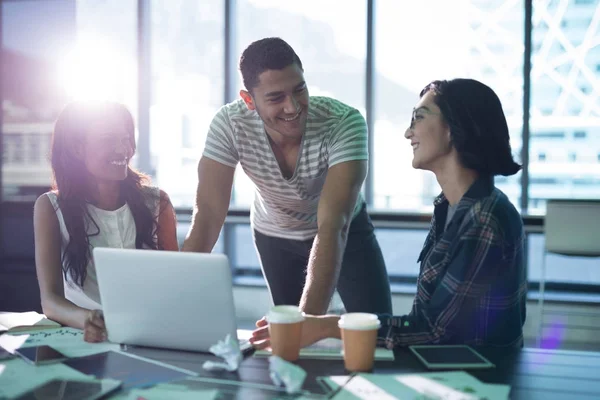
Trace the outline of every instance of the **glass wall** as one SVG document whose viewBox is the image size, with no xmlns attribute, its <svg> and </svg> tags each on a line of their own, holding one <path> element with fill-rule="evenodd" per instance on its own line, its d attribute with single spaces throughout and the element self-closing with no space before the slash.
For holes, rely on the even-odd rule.
<svg viewBox="0 0 600 400">
<path fill-rule="evenodd" d="M 110 0 L 99 2 L 92 0 L 67 1 L 57 0 L 45 1 L 2 1 L 2 111 L 3 115 L 2 134 L 3 145 L 2 188 L 3 199 L 30 201 L 50 186 L 52 177 L 48 159 L 54 121 L 66 103 L 73 100 L 110 99 L 122 102 L 136 115 L 137 98 L 136 41 L 137 2 L 133 0 Z"/>
<path fill-rule="evenodd" d="M 67 100 L 67 93 L 60 81 L 59 66 L 61 58 L 74 43 L 76 28 L 76 13 L 74 5 L 61 1 L 23 1 L 19 2 L 2 2 L 2 109 L 3 117 L 2 132 L 3 145 L 2 186 L 3 198 L 18 200 L 34 199 L 39 187 L 47 188 L 51 181 L 51 172 L 47 159 L 54 120 Z"/>
<path fill-rule="evenodd" d="M 533 14 L 531 91 L 531 125 L 529 177 L 529 212 L 544 214 L 545 200 L 549 198 L 600 198 L 600 5 L 598 1 L 573 1 L 567 2 L 541 1 L 534 3 Z"/>
<path fill-rule="evenodd" d="M 175 207 L 189 208 L 193 205 L 197 180 L 197 164 L 203 150 L 208 127 L 215 113 L 224 103 L 224 2 L 220 0 L 197 1 L 193 0 L 152 0 L 150 4 L 151 20 L 150 24 L 151 54 L 151 100 L 150 117 L 151 165 L 156 184 L 168 193 Z"/>
<path fill-rule="evenodd" d="M 277 36 L 282 38 L 292 46 L 302 61 L 309 93 L 313 96 L 327 96 L 336 98 L 364 112 L 365 104 L 366 20 L 365 14 L 366 0 L 344 0 L 343 13 L 340 12 L 340 2 L 336 0 L 307 0 L 300 2 L 285 2 L 274 0 L 237 0 L 234 21 L 236 22 L 235 35 L 236 50 L 233 68 L 237 68 L 239 57 L 245 48 L 252 42 L 261 38 Z M 239 167 L 236 173 L 234 197 L 234 205 L 238 207 L 249 207 L 253 199 L 253 185 Z M 244 87 L 239 73 L 236 92 Z"/>
<path fill-rule="evenodd" d="M 374 168 L 371 172 L 374 182 L 374 194 L 373 205 L 375 209 L 416 212 L 432 212 L 433 199 L 441 190 L 432 172 L 414 170 L 411 165 L 412 149 L 404 134 L 409 125 L 413 107 L 418 101 L 420 92 L 425 85 L 434 80 L 461 77 L 477 79 L 491 87 L 500 97 L 509 125 L 512 148 L 516 158 L 520 159 L 522 127 L 524 10 L 523 1 L 487 1 L 465 0 L 457 1 L 431 0 L 410 3 L 391 0 L 379 0 L 376 4 L 375 58 L 376 72 L 375 77 Z M 520 174 L 507 178 L 497 179 L 497 184 L 515 204 L 519 204 L 520 188 Z"/>
<path fill-rule="evenodd" d="M 220 106 L 235 99 L 243 85 L 236 69 L 240 54 L 253 40 L 276 35 L 291 43 L 303 62 L 310 94 L 336 97 L 364 112 L 372 104 L 372 167 L 367 178 L 373 189 L 372 212 L 426 214 L 432 211 L 432 200 L 440 191 L 433 174 L 411 168 L 412 149 L 403 136 L 420 91 L 430 80 L 468 77 L 481 80 L 498 92 L 508 120 L 514 157 L 522 161 L 524 97 L 530 95 L 529 175 L 522 186 L 521 174 L 508 178 L 498 177 L 496 183 L 518 207 L 524 189 L 529 207 L 522 212 L 544 215 L 546 198 L 600 198 L 600 0 L 533 1 L 530 89 L 524 87 L 525 0 L 426 0 L 419 2 L 352 0 L 343 2 L 343 14 L 338 0 L 308 0 L 297 4 L 272 0 L 148 0 L 148 21 L 139 21 L 137 0 L 27 0 L 2 2 L 2 192 L 5 200 L 31 201 L 49 186 L 51 179 L 48 157 L 53 122 L 64 104 L 73 99 L 109 98 L 121 101 L 144 120 L 139 135 L 151 145 L 143 156 L 150 161 L 147 171 L 170 196 L 177 209 L 189 210 L 194 202 L 197 163 L 201 155 L 209 123 Z M 415 278 L 418 268 L 416 261 L 426 230 L 390 228 L 376 229 L 391 277 Z M 249 226 L 236 223 L 223 230 L 216 249 L 227 253 L 239 271 L 259 269 Z M 548 275 L 553 282 L 600 283 L 596 261 L 548 257 Z M 253 199 L 252 185 L 241 170 L 237 172 L 231 206 L 247 210 Z M 543 235 L 532 234 L 528 243 L 530 280 L 538 280 L 543 250 Z M 373 4 L 373 43 L 367 43 L 367 5 Z M 138 58 L 138 31 L 143 42 L 149 42 L 149 61 Z M 150 72 L 149 84 L 138 85 L 138 67 Z M 148 97 L 149 110 L 138 110 L 138 93 Z M 373 61 L 373 82 L 366 81 L 367 61 Z M 574 264 L 581 267 L 581 274 L 564 274 Z M 183 240 L 189 224 L 181 224 L 178 237 Z M 373 60 L 366 60 L 369 44 L 373 51 Z M 367 84 L 372 83 L 372 97 L 367 98 Z"/>
</svg>

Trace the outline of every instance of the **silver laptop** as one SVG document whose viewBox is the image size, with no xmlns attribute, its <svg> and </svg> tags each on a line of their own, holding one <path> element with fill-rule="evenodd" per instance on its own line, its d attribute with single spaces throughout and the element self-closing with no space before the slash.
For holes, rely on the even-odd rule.
<svg viewBox="0 0 600 400">
<path fill-rule="evenodd" d="M 208 351 L 210 346 L 225 338 L 228 333 L 237 343 L 236 320 L 232 289 L 231 273 L 227 257 L 222 254 L 210 254 L 162 251 L 104 248 L 94 248 L 93 253 L 100 294 L 109 341 L 117 343 L 195 351 Z"/>
</svg>

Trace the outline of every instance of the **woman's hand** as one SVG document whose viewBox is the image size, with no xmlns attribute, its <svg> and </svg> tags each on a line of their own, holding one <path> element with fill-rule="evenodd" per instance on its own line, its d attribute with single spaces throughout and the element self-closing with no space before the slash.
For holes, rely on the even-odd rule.
<svg viewBox="0 0 600 400">
<path fill-rule="evenodd" d="M 87 342 L 101 342 L 107 340 L 107 335 L 102 310 L 88 310 L 86 314 L 86 318 L 84 324 L 84 340 Z"/>
<path fill-rule="evenodd" d="M 321 316 L 305 315 L 305 319 L 303 325 L 301 343 L 300 347 L 306 347 L 324 338 L 331 337 L 340 338 L 339 329 L 337 325 L 340 317 L 333 315 L 325 315 Z M 252 332 L 252 336 L 249 340 L 252 345 L 258 350 L 270 347 L 270 337 L 268 329 L 268 323 L 264 317 L 256 322 L 257 329 Z"/>
</svg>

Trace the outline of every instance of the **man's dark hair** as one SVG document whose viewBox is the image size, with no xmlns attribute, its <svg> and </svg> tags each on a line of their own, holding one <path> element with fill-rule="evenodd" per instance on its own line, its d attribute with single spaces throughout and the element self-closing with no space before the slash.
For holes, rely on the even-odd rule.
<svg viewBox="0 0 600 400">
<path fill-rule="evenodd" d="M 290 45 L 280 38 L 276 37 L 271 37 L 259 40 L 252 43 L 244 50 L 240 59 L 239 66 L 242 76 L 244 85 L 249 92 L 259 84 L 259 75 L 266 70 L 280 70 L 295 63 L 303 70 L 303 67 L 300 59 Z"/>
<path fill-rule="evenodd" d="M 450 129 L 452 143 L 459 155 L 461 161 L 464 166 L 485 175 L 501 175 L 508 176 L 516 174 L 522 167 L 512 159 L 507 122 L 499 98 L 491 88 L 478 81 L 470 79 L 455 79 L 451 80 L 436 80 L 427 85 L 420 93 L 420 98 L 430 91 L 434 93 L 434 101 L 440 109 L 443 116 Z"/>
</svg>

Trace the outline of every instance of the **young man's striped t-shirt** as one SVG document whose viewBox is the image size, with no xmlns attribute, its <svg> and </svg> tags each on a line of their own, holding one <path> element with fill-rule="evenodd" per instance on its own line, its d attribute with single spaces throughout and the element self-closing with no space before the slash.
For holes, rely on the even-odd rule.
<svg viewBox="0 0 600 400">
<path fill-rule="evenodd" d="M 298 240 L 312 239 L 317 234 L 317 208 L 328 168 L 346 161 L 368 159 L 367 129 L 365 121 L 359 111 L 337 100 L 326 97 L 310 97 L 306 130 L 302 139 L 299 157 L 293 176 L 289 179 L 284 178 L 273 152 L 263 123 L 257 112 L 249 109 L 241 99 L 223 106 L 213 119 L 208 133 L 203 155 L 227 166 L 236 167 L 238 161 L 255 186 L 255 197 L 251 210 L 251 226 L 265 235 Z M 360 194 L 354 210 L 354 216 L 358 214 L 365 200 Z"/>
</svg>

